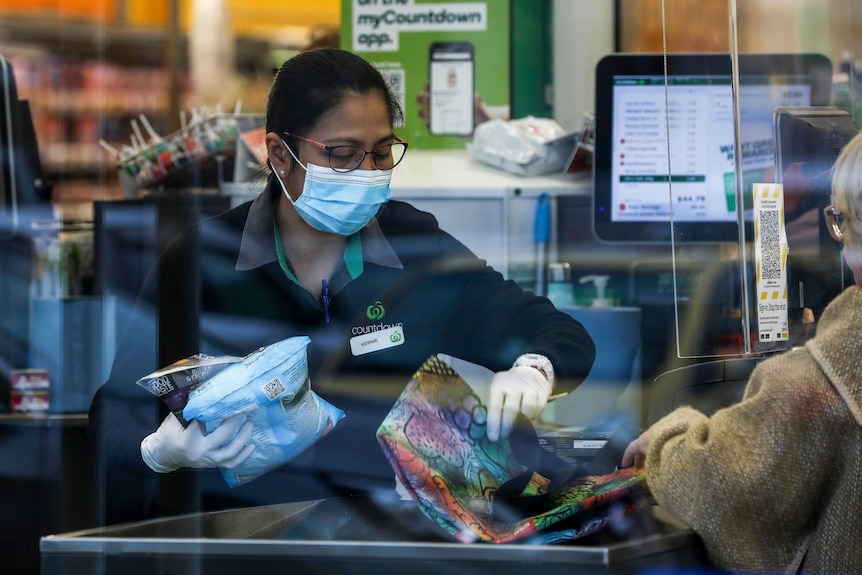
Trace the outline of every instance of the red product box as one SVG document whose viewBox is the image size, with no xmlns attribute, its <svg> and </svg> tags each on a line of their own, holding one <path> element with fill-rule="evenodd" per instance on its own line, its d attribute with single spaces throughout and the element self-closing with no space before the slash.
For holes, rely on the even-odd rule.
<svg viewBox="0 0 862 575">
<path fill-rule="evenodd" d="M 50 381 L 48 371 L 44 369 L 17 369 L 11 371 L 11 389 L 17 391 L 46 390 L 50 389 Z"/>
<path fill-rule="evenodd" d="M 50 406 L 48 390 L 32 390 L 28 391 L 10 391 L 10 408 L 12 413 L 43 413 L 48 412 Z"/>
</svg>

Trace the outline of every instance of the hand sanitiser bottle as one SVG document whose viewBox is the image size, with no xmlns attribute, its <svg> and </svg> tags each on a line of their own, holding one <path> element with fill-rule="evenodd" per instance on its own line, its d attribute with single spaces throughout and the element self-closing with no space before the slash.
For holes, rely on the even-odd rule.
<svg viewBox="0 0 862 575">
<path fill-rule="evenodd" d="M 571 265 L 566 262 L 556 262 L 548 264 L 547 273 L 547 296 L 557 308 L 570 307 L 575 306 L 575 302 L 573 286 L 571 280 Z"/>
<path fill-rule="evenodd" d="M 611 307 L 611 303 L 606 297 L 606 289 L 609 278 L 607 275 L 588 275 L 580 278 L 578 283 L 583 284 L 591 282 L 595 285 L 597 292 L 596 298 L 592 302 L 591 307 L 598 308 L 604 308 Z"/>
</svg>

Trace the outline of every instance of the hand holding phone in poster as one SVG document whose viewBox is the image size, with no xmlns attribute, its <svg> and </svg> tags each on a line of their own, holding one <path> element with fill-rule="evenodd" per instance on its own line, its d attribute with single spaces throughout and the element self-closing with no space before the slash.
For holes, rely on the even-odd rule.
<svg viewBox="0 0 862 575">
<path fill-rule="evenodd" d="M 470 42 L 435 42 L 430 45 L 429 56 L 429 130 L 434 135 L 446 135 L 469 136 L 474 130 L 474 48 Z"/>
<path fill-rule="evenodd" d="M 475 94 L 473 107 L 474 128 L 485 122 L 495 118 L 509 120 L 509 106 L 496 106 L 489 107 L 479 94 Z M 418 106 L 418 115 L 424 122 L 426 126 L 430 130 L 431 115 L 430 110 L 430 84 L 426 83 L 423 87 L 422 91 L 417 94 L 416 99 Z"/>
</svg>

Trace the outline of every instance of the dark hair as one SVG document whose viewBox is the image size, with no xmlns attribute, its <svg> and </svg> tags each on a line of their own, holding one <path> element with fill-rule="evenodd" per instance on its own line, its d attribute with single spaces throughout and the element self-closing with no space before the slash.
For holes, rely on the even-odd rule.
<svg viewBox="0 0 862 575">
<path fill-rule="evenodd" d="M 349 51 L 333 48 L 322 48 L 301 53 L 285 61 L 276 74 L 268 99 L 266 118 L 266 131 L 281 134 L 287 132 L 298 135 L 304 135 L 314 127 L 322 115 L 342 103 L 343 99 L 350 94 L 365 95 L 375 92 L 379 92 L 386 102 L 392 124 L 400 123 L 403 117 L 400 104 L 389 88 L 380 72 L 370 63 Z"/>
</svg>

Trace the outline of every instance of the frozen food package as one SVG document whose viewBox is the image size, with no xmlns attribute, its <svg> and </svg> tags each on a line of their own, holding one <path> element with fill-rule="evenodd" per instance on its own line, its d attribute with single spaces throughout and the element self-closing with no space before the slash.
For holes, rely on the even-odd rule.
<svg viewBox="0 0 862 575">
<path fill-rule="evenodd" d="M 137 384 L 161 399 L 164 404 L 169 408 L 185 427 L 187 423 L 182 414 L 189 394 L 193 388 L 233 363 L 241 362 L 243 357 L 231 356 L 215 356 L 199 353 L 175 362 L 170 365 L 137 380 Z"/>
<path fill-rule="evenodd" d="M 187 420 L 196 419 L 204 423 L 207 433 L 211 433 L 228 417 L 243 412 L 254 425 L 251 441 L 256 448 L 245 461 L 234 469 L 222 469 L 223 478 L 232 487 L 246 483 L 291 460 L 334 428 L 345 413 L 312 391 L 308 371 L 306 349 L 311 339 L 305 336 L 296 336 L 264 347 L 229 366 L 199 385 L 190 393 L 183 415 Z"/>
<path fill-rule="evenodd" d="M 467 147 L 476 159 L 484 163 L 517 175 L 529 177 L 560 172 L 572 154 L 577 144 L 578 132 L 566 131 L 553 119 L 528 116 L 527 117 L 506 121 L 499 119 L 494 119 L 485 122 L 476 127 L 472 141 Z"/>
</svg>

